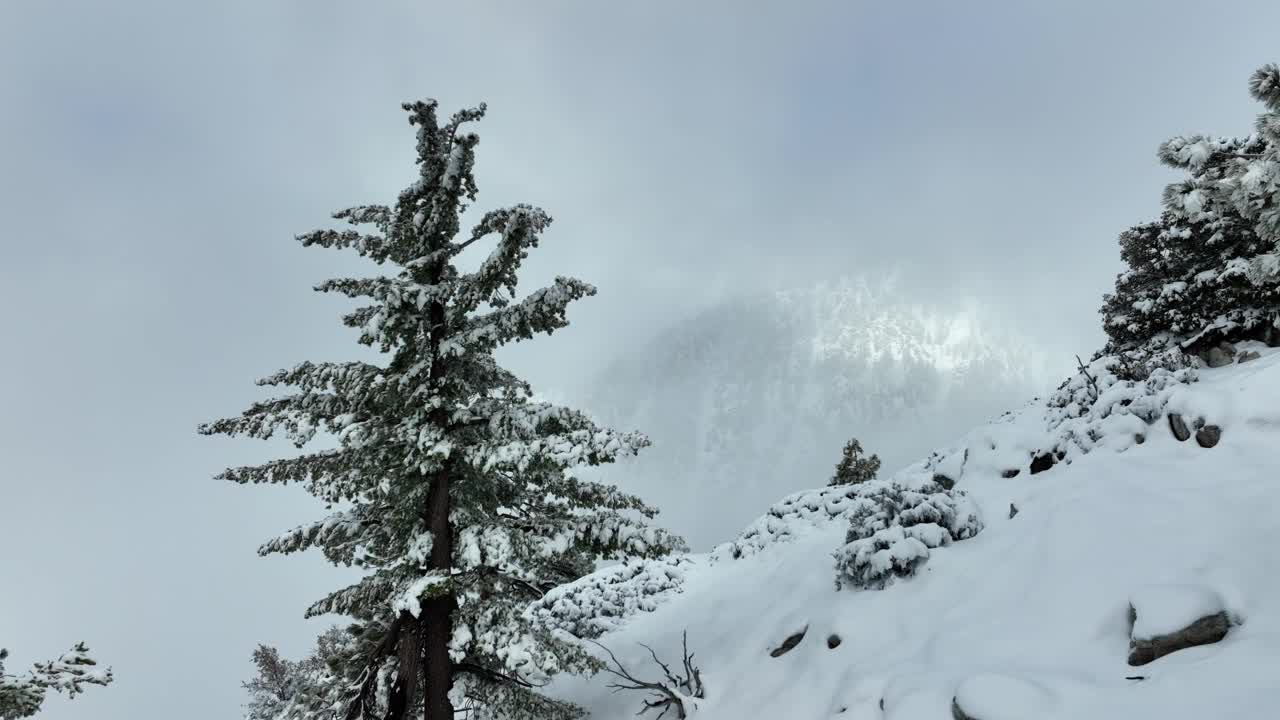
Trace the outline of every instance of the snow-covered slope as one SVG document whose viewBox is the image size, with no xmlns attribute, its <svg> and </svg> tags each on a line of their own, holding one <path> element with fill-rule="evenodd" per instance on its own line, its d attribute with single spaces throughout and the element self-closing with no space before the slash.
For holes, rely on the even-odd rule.
<svg viewBox="0 0 1280 720">
<path fill-rule="evenodd" d="M 1099 388 L 1080 376 L 1058 392 L 969 433 L 960 443 L 878 482 L 913 487 L 936 485 L 941 474 L 977 508 L 983 528 L 976 536 L 927 551 L 927 563 L 882 590 L 836 588 L 833 553 L 845 545 L 853 505 L 868 489 L 815 491 L 786 498 L 730 544 L 663 569 L 644 602 L 624 601 L 628 592 L 583 592 L 630 616 L 599 637 L 634 673 L 651 680 L 661 676 L 639 643 L 651 645 L 663 659 L 679 661 L 681 632 L 686 631 L 707 688 L 691 717 L 700 720 L 738 720 L 742 718 L 936 720 L 951 718 L 955 698 L 978 720 L 1269 718 L 1280 704 L 1280 555 L 1272 547 L 1280 532 L 1280 350 L 1259 347 L 1261 359 L 1222 368 L 1159 374 L 1146 382 L 1121 383 L 1097 362 L 1091 369 Z M 1173 627 L 1220 601 L 1234 624 L 1222 642 L 1181 650 L 1139 667 L 1128 666 L 1131 603 L 1144 609 L 1135 629 Z M 599 677 L 557 680 L 556 691 L 584 703 L 598 720 L 633 717 L 642 698 L 634 692 L 610 693 Z M 1175 438 L 1168 419 L 1178 413 L 1194 435 L 1198 419 L 1222 429 L 1215 447 Z M 786 654 L 770 656 L 786 639 L 804 630 L 804 638 Z M 1033 459 L 1062 456 L 1047 470 L 1031 474 Z M 559 592 L 561 601 L 573 599 L 570 587 Z"/>
<path fill-rule="evenodd" d="M 978 307 L 961 304 L 941 307 L 904 302 L 892 281 L 870 282 L 864 279 L 801 290 L 737 298 L 673 327 L 642 349 L 609 367 L 582 403 L 614 427 L 642 429 L 655 446 L 627 465 L 608 469 L 609 479 L 663 507 L 662 523 L 685 535 L 696 549 L 706 549 L 726 537 L 781 495 L 812 486 L 831 474 L 846 440 L 855 436 L 889 468 L 897 467 L 954 436 L 955 428 L 970 426 L 1029 399 L 1049 381 L 1042 356 Z"/>
</svg>

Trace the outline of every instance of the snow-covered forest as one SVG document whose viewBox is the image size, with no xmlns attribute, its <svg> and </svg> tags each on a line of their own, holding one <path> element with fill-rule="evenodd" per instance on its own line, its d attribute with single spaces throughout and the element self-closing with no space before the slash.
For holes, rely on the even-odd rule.
<svg viewBox="0 0 1280 720">
<path fill-rule="evenodd" d="M 59 24 L 56 11 L 3 9 L 44 85 L 0 71 L 13 97 L 11 162 L 1 171 L 15 228 L 4 243 L 11 322 L 0 515 L 6 548 L 0 626 L 0 720 L 173 716 L 254 720 L 576 720 L 589 718 L 961 720 L 1269 718 L 1280 699 L 1280 560 L 1272 559 L 1280 430 L 1280 69 L 1252 29 L 1216 42 L 1215 62 L 1165 78 L 1171 100 L 1125 116 L 1137 97 L 1058 59 L 1054 44 L 1130 36 L 1152 17 L 1131 9 L 762 10 L 758 15 L 703 9 L 672 25 L 658 8 L 505 16 L 455 8 L 434 34 L 449 71 L 359 66 L 335 38 L 411 39 L 420 17 L 281 7 L 199 16 L 172 9 L 83 16 L 53 43 L 90 47 L 109 34 L 138 41 L 61 67 L 28 39 Z M 1031 82 L 998 53 L 965 55 L 945 83 L 890 48 L 928 37 L 933 61 L 985 44 L 956 30 L 1003 24 L 989 39 L 1064 83 Z M 537 103 L 525 92 L 573 77 L 599 82 L 599 97 Z M 1149 59 L 1117 45 L 1087 64 L 1139 78 Z M 48 122 L 41 90 L 79 83 L 82 98 Z M 671 83 L 656 92 L 618 81 L 654 77 L 628 49 L 646 49 Z M 442 86 L 375 107 L 362 103 L 435 78 Z M 223 79 L 257 103 L 227 109 L 215 79 Z M 232 57 L 204 37 L 245 39 L 245 58 Z M 758 111 L 700 124 L 717 103 Z M 452 51 L 490 40 L 482 60 Z M 521 72 L 547 85 L 496 82 Z M 744 38 L 782 43 L 754 53 Z"/>
</svg>

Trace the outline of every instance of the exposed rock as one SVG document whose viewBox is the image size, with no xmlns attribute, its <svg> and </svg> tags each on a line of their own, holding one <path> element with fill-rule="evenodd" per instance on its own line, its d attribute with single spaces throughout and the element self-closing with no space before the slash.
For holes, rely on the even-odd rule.
<svg viewBox="0 0 1280 720">
<path fill-rule="evenodd" d="M 1030 474 L 1036 474 L 1042 472 L 1051 468 L 1056 462 L 1054 455 L 1050 453 L 1044 453 L 1034 457 L 1030 465 Z"/>
<path fill-rule="evenodd" d="M 1015 504 L 1011 502 L 1009 509 L 1009 518 L 1011 519 L 1017 515 L 1019 511 Z"/>
<path fill-rule="evenodd" d="M 1204 357 L 1207 366 L 1211 368 L 1216 368 L 1231 364 L 1233 360 L 1232 356 L 1219 347 L 1209 348 Z"/>
<path fill-rule="evenodd" d="M 1230 624 L 1229 616 L 1224 611 L 1202 617 L 1179 631 L 1147 639 L 1131 638 L 1128 662 L 1129 666 L 1141 666 L 1176 651 L 1196 646 L 1215 643 L 1223 639 L 1228 632 Z M 1137 615 L 1131 606 L 1131 618 Z"/>
<path fill-rule="evenodd" d="M 1273 322 L 1267 325 L 1261 334 L 1260 339 L 1269 347 L 1276 347 L 1280 346 L 1280 325 L 1276 324 L 1277 320 L 1273 320 Z"/>
<path fill-rule="evenodd" d="M 1168 415 L 1169 425 L 1173 436 L 1180 442 L 1188 439 L 1191 435 L 1190 431 L 1181 415 L 1176 413 L 1171 413 Z"/>
<path fill-rule="evenodd" d="M 1134 442 L 1140 445 L 1145 442 L 1145 435 L 1140 433 L 1134 435 Z"/>
<path fill-rule="evenodd" d="M 1020 474 L 1020 469 L 1015 468 L 1011 469 L 1007 469 L 1002 472 L 1002 477 L 1007 479 L 1015 477 Z"/>
<path fill-rule="evenodd" d="M 827 639 L 827 646 L 829 649 L 833 649 L 837 647 L 841 644 L 842 640 L 839 635 L 834 634 L 830 634 Z"/>
<path fill-rule="evenodd" d="M 807 631 L 807 626 L 798 632 L 786 638 L 781 645 L 770 652 L 770 656 L 776 658 L 794 649 L 803 639 Z"/>
<path fill-rule="evenodd" d="M 956 484 L 954 480 L 947 476 L 942 474 L 935 474 L 932 479 L 933 483 L 940 485 L 945 490 L 952 490 Z"/>
<path fill-rule="evenodd" d="M 1129 666 L 1143 665 L 1163 656 L 1190 647 L 1218 642 L 1228 633 L 1230 622 L 1225 603 L 1221 595 L 1212 588 L 1196 584 L 1146 585 L 1131 594 L 1129 600 L 1130 640 Z"/>
<path fill-rule="evenodd" d="M 1211 448 L 1217 445 L 1221 438 L 1221 428 L 1216 425 L 1206 425 L 1196 432 L 1196 441 L 1202 447 L 1207 448 Z"/>
<path fill-rule="evenodd" d="M 959 704 L 957 699 L 953 698 L 952 706 L 951 707 L 953 720 L 980 720 L 967 714 L 966 714 Z"/>
<path fill-rule="evenodd" d="M 1240 354 L 1237 359 L 1237 363 L 1243 363 L 1258 359 L 1261 357 L 1260 353 L 1253 351 L 1247 351 Z"/>
</svg>

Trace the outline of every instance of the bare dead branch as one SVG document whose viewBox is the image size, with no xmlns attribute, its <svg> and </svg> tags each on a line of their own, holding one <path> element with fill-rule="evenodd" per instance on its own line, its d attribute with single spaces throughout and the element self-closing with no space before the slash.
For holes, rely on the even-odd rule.
<svg viewBox="0 0 1280 720">
<path fill-rule="evenodd" d="M 606 685 L 614 692 L 629 690 L 646 692 L 650 696 L 642 700 L 643 705 L 637 715 L 642 716 L 651 710 L 660 710 L 656 720 L 660 720 L 673 709 L 677 720 L 685 720 L 688 716 L 688 709 L 685 705 L 686 700 L 704 697 L 704 689 L 699 668 L 693 664 L 693 655 L 688 652 L 687 641 L 687 630 L 682 635 L 682 659 L 683 675 L 676 675 L 669 665 L 661 660 L 651 646 L 640 643 L 649 653 L 654 662 L 662 669 L 665 681 L 648 681 L 640 679 L 624 666 L 609 648 L 595 640 L 589 640 L 604 651 L 611 661 L 605 664 L 605 671 L 617 679 Z"/>
<path fill-rule="evenodd" d="M 1077 353 L 1076 358 L 1080 372 L 1084 375 L 1092 387 L 1093 395 L 1093 399 L 1096 401 L 1100 396 L 1100 391 L 1096 379 L 1091 375 L 1078 354 Z"/>
</svg>

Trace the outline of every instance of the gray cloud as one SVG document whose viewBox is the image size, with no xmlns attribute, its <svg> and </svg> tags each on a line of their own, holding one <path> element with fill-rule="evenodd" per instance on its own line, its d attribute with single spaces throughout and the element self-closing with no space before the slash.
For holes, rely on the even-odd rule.
<svg viewBox="0 0 1280 720">
<path fill-rule="evenodd" d="M 1152 216 L 1167 173 L 1154 163 L 1154 144 L 1174 132 L 1246 132 L 1254 110 L 1243 88 L 1248 72 L 1273 56 L 1280 8 L 1271 3 L 1191 3 L 786 3 L 748 11 L 743 3 L 356 4 L 331 2 L 189 4 L 122 0 L 114 3 L 0 3 L 0 151 L 0 319 L 6 335 L 0 359 L 0 523 L 5 551 L 0 641 L 14 650 L 14 667 L 84 639 L 117 667 L 117 686 L 49 707 L 48 718 L 221 717 L 235 714 L 252 644 L 265 640 L 299 653 L 321 624 L 300 622 L 301 607 L 338 579 L 317 558 L 257 559 L 256 543 L 315 512 L 297 491 L 223 486 L 206 478 L 224 465 L 267 457 L 284 449 L 197 438 L 196 422 L 236 411 L 256 396 L 250 379 L 300 359 L 350 356 L 352 339 L 334 321 L 341 305 L 312 297 L 308 286 L 325 276 L 359 269 L 347 258 L 299 249 L 289 238 L 347 204 L 388 199 L 408 177 L 410 136 L 397 104 L 434 94 L 448 107 L 488 100 L 479 171 L 482 208 L 521 200 L 542 204 L 558 218 L 542 252 L 530 260 L 529 281 L 572 272 L 600 284 L 601 295 L 578 308 L 575 328 L 508 354 L 515 366 L 545 388 L 566 388 L 667 324 L 739 288 L 802 286 L 850 272 L 898 269 L 908 290 L 929 301 L 966 297 L 1007 313 L 1047 349 L 1087 353 L 1101 341 L 1094 310 L 1119 266 L 1114 237 L 1125 226 Z"/>
</svg>

